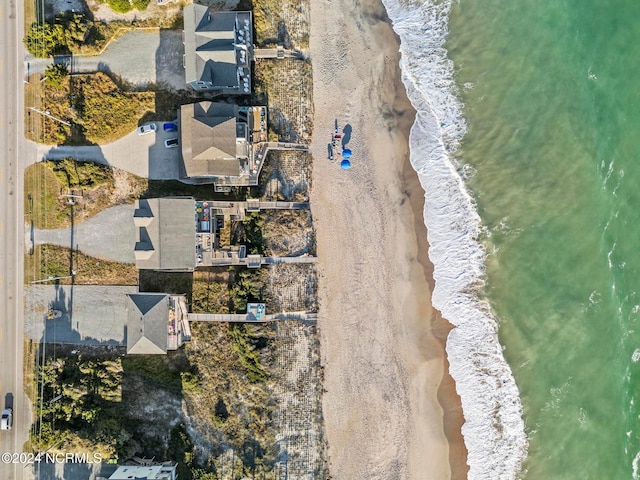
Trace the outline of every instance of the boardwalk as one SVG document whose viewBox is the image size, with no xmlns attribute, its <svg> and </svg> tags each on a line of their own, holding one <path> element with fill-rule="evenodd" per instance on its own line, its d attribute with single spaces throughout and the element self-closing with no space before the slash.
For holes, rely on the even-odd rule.
<svg viewBox="0 0 640 480">
<path fill-rule="evenodd" d="M 216 257 L 207 258 L 205 262 L 207 266 L 245 266 L 249 268 L 258 268 L 263 265 L 271 265 L 288 263 L 307 264 L 312 264 L 317 263 L 317 257 L 307 255 L 292 257 L 264 257 L 257 255 L 249 255 L 245 257 L 240 257 L 236 255 L 224 255 Z"/>
<path fill-rule="evenodd" d="M 276 210 L 287 209 L 309 209 L 309 202 L 288 202 L 276 201 L 272 202 L 260 201 L 257 199 L 249 199 L 245 202 L 217 201 L 207 201 L 209 207 L 215 209 L 226 209 L 241 210 L 254 211 L 274 209 Z"/>
<path fill-rule="evenodd" d="M 277 46 L 276 48 L 258 48 L 254 49 L 254 58 L 259 59 L 277 59 L 292 58 L 296 58 L 303 59 L 304 57 L 303 53 L 298 51 L 285 49 L 285 48 L 281 46 Z"/>
<path fill-rule="evenodd" d="M 283 142 L 262 142 L 253 145 L 253 153 L 249 160 L 249 167 L 247 175 L 228 177 L 216 177 L 213 182 L 215 185 L 215 191 L 220 192 L 230 192 L 232 186 L 254 186 L 258 185 L 259 177 L 268 153 L 271 150 L 308 152 L 309 148 L 306 144 Z M 206 184 L 211 183 L 211 179 L 207 178 L 203 179 L 194 178 L 188 183 L 199 184 Z"/>
<path fill-rule="evenodd" d="M 286 313 L 262 315 L 259 319 L 252 313 L 242 314 L 217 314 L 187 313 L 187 320 L 191 322 L 195 321 L 218 322 L 245 323 L 263 323 L 293 319 L 303 321 L 308 321 L 315 322 L 317 319 L 317 313 L 313 312 L 284 312 Z"/>
</svg>

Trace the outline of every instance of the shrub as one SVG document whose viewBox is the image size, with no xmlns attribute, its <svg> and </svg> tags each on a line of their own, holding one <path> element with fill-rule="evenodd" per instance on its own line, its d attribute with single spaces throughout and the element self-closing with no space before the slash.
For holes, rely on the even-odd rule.
<svg viewBox="0 0 640 480">
<path fill-rule="evenodd" d="M 120 13 L 127 13 L 133 8 L 129 0 L 107 0 L 109 7 L 114 11 Z"/>
<path fill-rule="evenodd" d="M 46 67 L 45 72 L 45 80 L 47 84 L 53 87 L 58 89 L 62 87 L 64 80 L 68 77 L 69 73 L 66 66 L 62 64 L 54 64 Z"/>
<path fill-rule="evenodd" d="M 252 339 L 252 335 L 244 324 L 231 324 L 229 328 L 229 333 L 233 343 L 233 349 L 238 355 L 240 363 L 244 368 L 248 379 L 251 383 L 256 383 L 265 381 L 269 376 L 261 364 L 260 357 L 260 353 L 249 343 Z"/>
<path fill-rule="evenodd" d="M 138 9 L 136 10 L 142 11 L 146 9 L 148 7 L 150 0 L 132 0 L 132 4 L 133 8 Z"/>
<path fill-rule="evenodd" d="M 90 162 L 77 162 L 70 158 L 66 158 L 59 161 L 53 161 L 47 162 L 53 171 L 60 183 L 64 185 L 69 189 L 80 187 L 92 188 L 112 180 L 114 175 L 108 166 Z"/>
<path fill-rule="evenodd" d="M 122 91 L 106 74 L 100 72 L 94 75 L 77 79 L 74 84 L 83 100 L 81 115 L 85 129 L 85 136 L 88 141 L 98 143 L 105 143 L 122 137 L 130 133 L 137 127 L 139 119 L 148 111 L 152 111 L 154 107 L 154 95 L 150 92 L 143 92 L 139 93 Z"/>
</svg>

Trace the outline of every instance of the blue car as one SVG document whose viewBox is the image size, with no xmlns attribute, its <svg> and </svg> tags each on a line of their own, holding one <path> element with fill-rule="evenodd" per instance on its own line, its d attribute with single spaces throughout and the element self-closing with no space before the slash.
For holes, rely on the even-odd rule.
<svg viewBox="0 0 640 480">
<path fill-rule="evenodd" d="M 163 127 L 164 131 L 169 132 L 176 132 L 177 130 L 177 124 L 172 122 L 167 122 L 169 123 L 164 123 Z"/>
</svg>

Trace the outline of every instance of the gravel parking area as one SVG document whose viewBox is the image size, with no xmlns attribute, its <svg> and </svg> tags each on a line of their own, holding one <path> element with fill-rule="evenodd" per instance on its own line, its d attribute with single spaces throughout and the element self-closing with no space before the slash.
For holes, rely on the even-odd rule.
<svg viewBox="0 0 640 480">
<path fill-rule="evenodd" d="M 124 263 L 135 263 L 134 249 L 136 236 L 133 218 L 135 208 L 133 204 L 125 204 L 108 208 L 85 221 L 76 225 L 72 246 L 71 241 L 71 229 L 34 230 L 34 243 L 39 244 L 51 244 L 76 248 L 85 254 L 99 258 L 112 260 Z M 26 234 L 24 238 L 28 239 L 30 235 Z"/>
<path fill-rule="evenodd" d="M 24 329 L 26 337 L 45 343 L 126 345 L 126 324 L 127 320 L 126 301 L 126 293 L 137 293 L 138 286 L 52 285 L 35 284 L 25 288 L 25 322 Z M 60 310 L 63 314 L 61 318 L 50 320 L 45 319 L 50 306 L 55 310 Z"/>
<path fill-rule="evenodd" d="M 43 159 L 57 160 L 70 157 L 79 160 L 86 160 L 104 164 L 114 166 L 144 178 L 155 179 L 178 179 L 181 160 L 180 148 L 166 148 L 164 144 L 165 140 L 179 137 L 177 132 L 164 132 L 162 122 L 157 122 L 158 132 L 140 136 L 136 131 L 110 144 L 91 146 L 58 146 L 54 147 L 28 142 L 25 157 L 25 167 Z"/>
<path fill-rule="evenodd" d="M 186 89 L 185 76 L 183 65 L 184 46 L 182 42 L 182 30 L 171 30 L 141 29 L 128 32 L 111 42 L 101 55 L 75 55 L 66 61 L 71 61 L 70 69 L 73 73 L 84 72 L 109 71 L 138 86 L 145 86 L 151 82 L 164 84 L 169 87 L 176 89 Z M 47 65 L 52 63 L 53 59 L 37 59 L 28 54 L 25 59 L 30 74 L 43 73 Z"/>
</svg>

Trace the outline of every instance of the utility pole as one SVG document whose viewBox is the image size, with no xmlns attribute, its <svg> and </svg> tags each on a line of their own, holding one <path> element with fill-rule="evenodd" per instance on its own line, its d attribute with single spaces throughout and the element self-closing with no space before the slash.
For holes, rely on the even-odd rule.
<svg viewBox="0 0 640 480">
<path fill-rule="evenodd" d="M 63 194 L 60 196 L 69 197 L 69 202 L 67 202 L 71 205 L 74 205 L 75 203 L 75 198 L 83 198 L 83 195 L 67 194 Z"/>
<path fill-rule="evenodd" d="M 29 109 L 46 116 L 58 122 L 70 127 L 72 124 L 59 118 L 53 115 L 48 111 L 44 111 L 34 107 L 29 107 Z"/>
<path fill-rule="evenodd" d="M 42 283 L 57 280 L 69 278 L 73 278 L 76 274 L 77 272 L 74 270 L 72 270 L 72 274 L 71 275 L 55 277 L 49 275 L 46 279 L 36 280 L 30 282 L 31 284 Z"/>
</svg>

